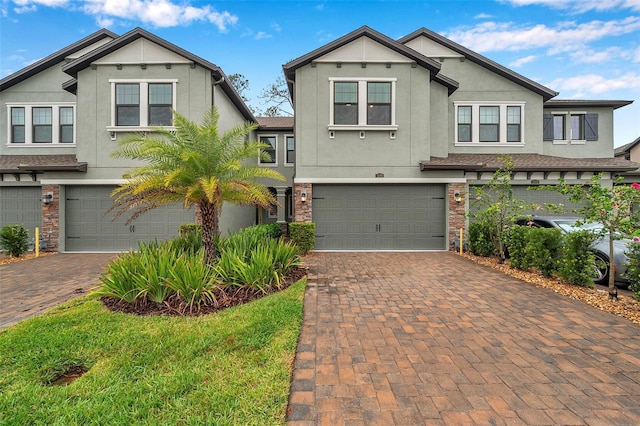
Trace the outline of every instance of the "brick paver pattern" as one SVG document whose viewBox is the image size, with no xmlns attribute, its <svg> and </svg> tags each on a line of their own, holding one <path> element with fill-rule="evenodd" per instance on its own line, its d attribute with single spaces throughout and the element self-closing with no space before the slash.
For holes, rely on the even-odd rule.
<svg viewBox="0 0 640 426">
<path fill-rule="evenodd" d="M 288 417 L 288 425 L 518 425 L 640 425 L 640 327 L 624 319 L 478 265 L 451 252 L 424 253 L 315 253 L 304 260 L 310 269 L 304 305 L 304 320 L 295 361 Z"/>
<path fill-rule="evenodd" d="M 63 302 L 85 295 L 99 283 L 99 277 L 109 261 L 118 255 L 107 253 L 65 253 L 50 255 L 15 263 L 0 265 L 0 329 L 8 327 L 22 320 L 38 314 Z"/>
</svg>

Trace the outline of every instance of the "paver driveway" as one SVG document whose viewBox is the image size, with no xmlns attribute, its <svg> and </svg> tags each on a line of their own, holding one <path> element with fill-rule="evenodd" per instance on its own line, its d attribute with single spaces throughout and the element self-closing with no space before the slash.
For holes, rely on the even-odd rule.
<svg viewBox="0 0 640 426">
<path fill-rule="evenodd" d="M 99 277 L 109 261 L 118 255 L 107 253 L 65 253 L 45 256 L 34 259 L 0 266 L 0 328 L 5 328 L 19 321 L 40 313 L 63 302 L 86 294 L 90 289 L 99 284 Z"/>
<path fill-rule="evenodd" d="M 290 425 L 380 425 L 553 424 L 576 425 L 640 425 L 640 327 L 626 320 L 480 266 L 453 253 L 315 253 L 306 260 L 311 272 L 305 302 L 304 322 L 295 363 L 288 419 Z"/>
</svg>

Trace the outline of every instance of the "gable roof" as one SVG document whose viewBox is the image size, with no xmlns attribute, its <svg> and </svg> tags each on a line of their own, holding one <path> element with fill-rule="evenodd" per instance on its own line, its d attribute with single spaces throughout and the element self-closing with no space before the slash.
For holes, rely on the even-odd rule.
<svg viewBox="0 0 640 426">
<path fill-rule="evenodd" d="M 637 145 L 640 144 L 640 137 L 638 137 L 638 138 L 631 142 L 621 146 L 617 148 L 615 148 L 614 153 L 615 156 L 621 156 L 631 152 L 630 151 Z"/>
<path fill-rule="evenodd" d="M 408 35 L 403 37 L 398 40 L 399 43 L 404 44 L 412 40 L 421 36 L 425 37 L 448 48 L 462 55 L 468 60 L 477 64 L 501 76 L 534 92 L 539 94 L 546 100 L 550 99 L 558 95 L 558 93 L 503 66 L 479 54 L 436 33 L 425 28 L 421 28 Z"/>
<path fill-rule="evenodd" d="M 244 102 L 220 67 L 169 42 L 141 28 L 138 27 L 106 44 L 63 66 L 62 70 L 76 79 L 79 71 L 87 68 L 95 61 L 118 50 L 123 47 L 141 38 L 144 38 L 205 68 L 211 71 L 214 78 L 239 111 L 242 113 L 246 120 L 256 122 L 255 118 L 249 108 Z M 64 83 L 65 88 L 73 89 L 75 85 L 74 80 Z"/>
<path fill-rule="evenodd" d="M 90 46 L 95 43 L 105 39 L 116 39 L 118 35 L 106 29 L 102 29 L 34 63 L 0 80 L 0 91 L 7 89 L 63 61 L 66 57 Z"/>
<path fill-rule="evenodd" d="M 353 41 L 361 37 L 366 37 L 414 61 L 419 65 L 429 70 L 431 75 L 431 79 L 440 83 L 448 88 L 449 94 L 453 93 L 458 87 L 458 83 L 454 80 L 440 74 L 440 64 L 436 61 L 421 54 L 412 49 L 407 47 L 383 34 L 372 29 L 367 26 L 363 26 L 331 42 L 283 65 L 283 70 L 289 86 L 290 91 L 292 91 L 292 86 L 291 82 L 295 80 L 295 70 L 301 67 L 309 64 L 320 57 Z"/>
<path fill-rule="evenodd" d="M 610 107 L 614 109 L 614 110 L 628 105 L 634 102 L 633 101 L 621 100 L 570 100 L 552 99 L 554 100 L 549 100 L 544 103 L 544 107 L 559 108 L 573 108 L 596 107 Z"/>
<path fill-rule="evenodd" d="M 572 158 L 535 154 L 510 154 L 514 164 L 513 171 L 542 172 L 561 171 L 559 172 L 578 171 L 604 172 L 606 171 L 621 172 L 634 170 L 638 168 L 640 164 L 620 158 Z M 462 170 L 472 172 L 493 172 L 505 166 L 500 154 L 449 154 L 449 157 L 433 157 L 429 160 L 420 162 L 420 170 Z"/>
</svg>

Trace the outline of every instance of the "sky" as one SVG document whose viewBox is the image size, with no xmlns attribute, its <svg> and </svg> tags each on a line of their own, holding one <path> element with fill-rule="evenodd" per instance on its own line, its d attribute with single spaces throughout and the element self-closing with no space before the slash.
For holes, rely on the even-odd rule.
<svg viewBox="0 0 640 426">
<path fill-rule="evenodd" d="M 265 106 L 259 96 L 262 90 L 282 75 L 282 65 L 365 25 L 396 40 L 424 26 L 559 93 L 555 99 L 626 100 L 635 102 L 614 112 L 614 147 L 626 144 L 640 137 L 640 0 L 453 0 L 341 1 L 337 0 L 231 1 L 189 0 L 0 0 L 0 79 L 102 28 L 106 28 L 121 35 L 136 27 L 140 27 L 221 67 L 227 75 L 238 73 L 249 79 L 249 90 L 245 94 L 254 108 L 264 110 Z"/>
</svg>

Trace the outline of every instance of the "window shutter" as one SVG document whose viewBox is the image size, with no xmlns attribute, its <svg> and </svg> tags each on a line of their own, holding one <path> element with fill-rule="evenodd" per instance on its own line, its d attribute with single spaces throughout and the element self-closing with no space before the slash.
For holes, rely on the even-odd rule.
<svg viewBox="0 0 640 426">
<path fill-rule="evenodd" d="M 589 113 L 585 115 L 585 139 L 588 141 L 598 141 L 598 113 Z"/>
<path fill-rule="evenodd" d="M 553 115 L 551 114 L 543 114 L 543 140 L 548 141 L 552 141 L 553 139 Z"/>
</svg>

